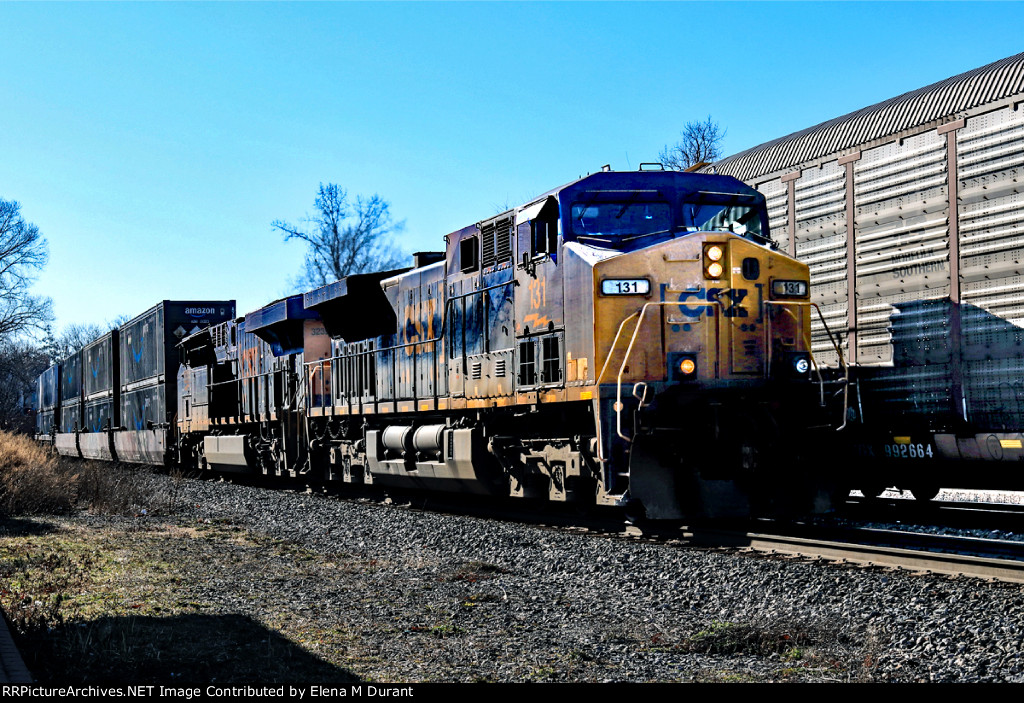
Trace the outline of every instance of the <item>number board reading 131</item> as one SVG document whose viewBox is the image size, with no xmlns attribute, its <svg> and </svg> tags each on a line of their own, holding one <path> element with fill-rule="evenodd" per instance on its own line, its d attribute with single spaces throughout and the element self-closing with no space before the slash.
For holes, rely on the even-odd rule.
<svg viewBox="0 0 1024 703">
<path fill-rule="evenodd" d="M 647 279 L 607 279 L 602 281 L 601 292 L 604 295 L 648 295 L 650 292 L 650 281 Z"/>
</svg>

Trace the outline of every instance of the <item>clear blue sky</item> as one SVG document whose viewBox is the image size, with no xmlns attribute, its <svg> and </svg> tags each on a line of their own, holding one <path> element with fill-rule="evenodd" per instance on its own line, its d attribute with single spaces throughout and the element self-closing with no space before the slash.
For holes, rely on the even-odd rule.
<svg viewBox="0 0 1024 703">
<path fill-rule="evenodd" d="M 354 194 L 381 194 L 406 226 L 399 242 L 407 251 L 441 249 L 443 235 L 609 163 L 616 169 L 635 168 L 677 137 L 684 122 L 713 115 L 727 131 L 726 155 L 1024 50 L 1024 5 L 1017 3 L 570 3 L 184 3 L 0 3 L 0 197 L 21 201 L 23 216 L 38 225 L 50 243 L 50 261 L 34 290 L 53 299 L 58 329 L 71 322 L 97 322 L 142 311 L 159 299 L 236 298 L 241 315 L 289 292 L 288 283 L 301 267 L 302 246 L 284 242 L 269 224 L 276 219 L 296 221 L 311 210 L 318 182 L 337 182 Z"/>
</svg>

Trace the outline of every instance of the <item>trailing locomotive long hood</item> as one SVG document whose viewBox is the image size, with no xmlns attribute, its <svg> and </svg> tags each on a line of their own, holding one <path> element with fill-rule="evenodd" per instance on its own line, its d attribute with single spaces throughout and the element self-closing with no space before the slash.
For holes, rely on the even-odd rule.
<svg viewBox="0 0 1024 703">
<path fill-rule="evenodd" d="M 606 368 L 601 383 L 660 381 L 699 388 L 759 385 L 772 376 L 782 358 L 806 352 L 806 331 L 810 330 L 806 291 L 807 267 L 791 258 L 728 232 L 697 232 L 647 248 L 594 263 L 595 341 L 597 365 Z M 773 291 L 774 282 L 804 281 L 804 296 L 782 300 Z M 713 249 L 719 260 L 711 263 L 708 253 Z"/>
</svg>

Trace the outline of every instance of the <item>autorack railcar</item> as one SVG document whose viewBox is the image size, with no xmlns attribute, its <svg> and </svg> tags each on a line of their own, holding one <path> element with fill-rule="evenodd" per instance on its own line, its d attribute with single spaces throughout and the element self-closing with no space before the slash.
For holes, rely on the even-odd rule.
<svg viewBox="0 0 1024 703">
<path fill-rule="evenodd" d="M 850 442 L 831 461 L 856 458 L 847 470 L 853 486 L 871 497 L 892 486 L 910 490 L 916 498 L 930 499 L 942 488 L 1024 489 L 1024 476 L 1016 469 L 1024 458 L 1024 150 L 1024 54 L 1018 54 L 772 141 L 717 162 L 705 170 L 737 176 L 766 195 L 774 235 L 789 253 L 810 264 L 815 300 L 843 341 L 843 350 L 852 367 Z M 815 352 L 822 361 L 836 363 L 826 333 L 815 328 Z"/>
</svg>

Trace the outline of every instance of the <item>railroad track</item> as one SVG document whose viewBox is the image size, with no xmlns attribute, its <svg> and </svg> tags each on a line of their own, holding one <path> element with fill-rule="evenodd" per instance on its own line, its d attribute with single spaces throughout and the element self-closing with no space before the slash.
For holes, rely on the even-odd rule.
<svg viewBox="0 0 1024 703">
<path fill-rule="evenodd" d="M 1009 532 L 1024 532 L 1024 505 L 1011 503 L 963 501 L 932 501 L 922 502 L 898 498 L 867 499 L 851 496 L 840 509 L 840 514 L 848 518 L 865 521 L 910 523 L 922 525 L 956 528 L 994 530 Z"/>
<path fill-rule="evenodd" d="M 692 530 L 686 539 L 690 543 L 703 546 L 748 549 L 766 553 L 795 555 L 840 562 L 875 565 L 925 573 L 937 573 L 1011 582 L 1024 583 L 1024 543 L 1009 541 L 917 533 L 892 530 L 857 528 L 798 528 L 774 530 L 782 534 L 754 531 L 730 530 L 709 528 Z"/>
<path fill-rule="evenodd" d="M 897 497 L 867 498 L 851 495 L 845 500 L 845 505 L 862 507 L 879 506 L 925 510 L 941 510 L 985 512 L 1015 514 L 1024 514 L 1024 503 L 1014 503 L 994 501 L 954 500 L 939 500 L 919 501 L 909 498 Z"/>
<path fill-rule="evenodd" d="M 721 523 L 705 526 L 653 523 L 629 524 L 617 513 L 584 514 L 571 509 L 552 511 L 549 504 L 540 509 L 525 503 L 518 505 L 507 501 L 469 500 L 459 496 L 418 495 L 397 492 L 385 497 L 379 493 L 375 499 L 365 495 L 356 500 L 393 503 L 407 509 L 475 516 L 483 519 L 525 523 L 552 530 L 577 532 L 608 538 L 640 539 L 703 548 L 751 550 L 768 554 L 804 556 L 808 558 L 902 569 L 913 572 L 956 575 L 1024 584 L 1024 542 L 932 534 L 897 530 L 777 522 L 768 520 L 748 522 L 741 525 Z M 1022 514 L 1014 512 L 1019 523 Z"/>
</svg>

